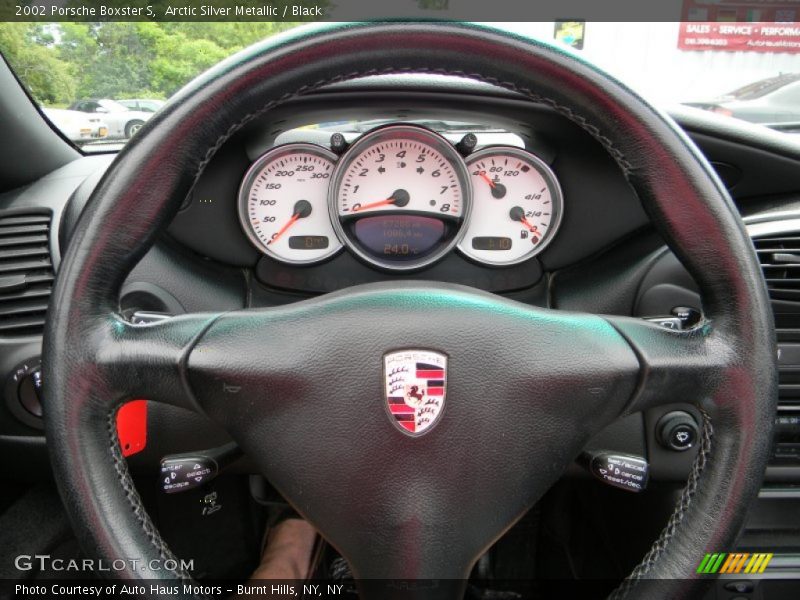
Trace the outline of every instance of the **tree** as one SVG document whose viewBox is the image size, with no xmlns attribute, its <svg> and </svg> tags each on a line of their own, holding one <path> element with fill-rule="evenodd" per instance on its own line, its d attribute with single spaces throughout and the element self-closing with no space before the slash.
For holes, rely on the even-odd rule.
<svg viewBox="0 0 800 600">
<path fill-rule="evenodd" d="M 53 42 L 52 34 L 45 26 L 26 23 L 2 22 L 0 26 L 0 51 L 37 102 L 52 104 L 62 104 L 70 102 L 74 97 L 76 90 L 73 66 L 59 58 L 59 53 Z"/>
<path fill-rule="evenodd" d="M 69 103 L 79 98 L 168 97 L 206 69 L 233 53 L 257 41 L 292 27 L 297 23 L 249 22 L 108 22 L 98 23 L 66 22 L 57 24 L 33 25 L 18 23 L 0 23 L 0 48 L 8 56 L 12 66 L 40 102 Z"/>
<path fill-rule="evenodd" d="M 76 85 L 78 95 L 82 97 L 113 97 L 134 91 L 149 89 L 152 76 L 150 65 L 154 51 L 154 42 L 148 31 L 155 23 L 109 22 L 100 24 L 82 23 L 65 23 L 61 25 L 60 56 L 66 61 L 74 65 L 78 74 Z"/>
</svg>

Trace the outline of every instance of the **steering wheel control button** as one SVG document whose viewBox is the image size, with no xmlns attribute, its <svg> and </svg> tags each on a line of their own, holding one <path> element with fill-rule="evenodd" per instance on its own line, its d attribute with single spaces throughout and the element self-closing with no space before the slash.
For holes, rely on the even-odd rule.
<svg viewBox="0 0 800 600">
<path fill-rule="evenodd" d="M 41 362 L 39 357 L 32 357 L 16 366 L 6 381 L 4 392 L 7 407 L 16 418 L 26 425 L 40 429 L 43 427 L 43 407 L 41 387 L 42 383 Z"/>
<path fill-rule="evenodd" d="M 172 459 L 168 458 L 162 459 L 161 466 L 162 490 L 167 493 L 174 493 L 188 490 L 206 483 L 215 477 L 217 473 L 217 467 L 215 463 L 203 457 Z"/>
<path fill-rule="evenodd" d="M 682 328 L 690 328 L 697 324 L 702 319 L 702 313 L 698 310 L 692 307 L 682 306 L 676 306 L 671 310 L 671 314 L 681 320 L 682 324 Z"/>
<path fill-rule="evenodd" d="M 649 321 L 666 329 L 679 330 L 683 329 L 683 320 L 679 317 L 656 317 L 647 319 Z"/>
<path fill-rule="evenodd" d="M 225 468 L 241 456 L 241 450 L 234 442 L 220 447 L 198 452 L 170 455 L 163 457 L 161 461 L 160 478 L 162 491 L 169 494 L 183 492 L 203 485 L 211 481 Z"/>
<path fill-rule="evenodd" d="M 139 310 L 134 312 L 129 319 L 132 324 L 139 325 L 146 325 L 163 321 L 172 317 L 173 315 L 166 313 L 151 311 L 143 311 Z"/>
<path fill-rule="evenodd" d="M 35 417 L 40 418 L 43 416 L 42 400 L 42 394 L 41 390 L 42 384 L 41 366 L 37 365 L 24 371 L 19 380 L 18 395 L 19 402 L 26 411 Z"/>
<path fill-rule="evenodd" d="M 606 452 L 588 454 L 589 471 L 599 480 L 614 487 L 633 492 L 641 492 L 646 488 L 648 480 L 649 466 L 647 461 L 643 457 Z"/>
<path fill-rule="evenodd" d="M 661 417 L 656 426 L 657 437 L 659 442 L 666 448 L 675 451 L 682 452 L 691 449 L 695 444 L 699 436 L 699 429 L 696 421 L 690 414 L 684 411 L 673 411 Z"/>
<path fill-rule="evenodd" d="M 389 353 L 384 356 L 384 370 L 386 407 L 392 423 L 402 432 L 411 436 L 418 436 L 424 434 L 438 422 L 445 402 L 447 374 L 447 356 L 441 353 L 429 350 L 411 349 Z"/>
</svg>

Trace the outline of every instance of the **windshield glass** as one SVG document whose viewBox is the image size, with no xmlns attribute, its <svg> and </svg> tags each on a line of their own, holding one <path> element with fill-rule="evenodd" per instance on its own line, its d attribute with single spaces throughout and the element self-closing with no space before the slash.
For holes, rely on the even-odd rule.
<svg viewBox="0 0 800 600">
<path fill-rule="evenodd" d="M 286 22 L 204 23 L 181 22 L 25 23 L 1 22 L 0 27 L 0 51 L 57 128 L 86 151 L 119 150 L 174 93 L 200 73 L 235 52 L 259 40 L 300 25 Z M 800 132 L 800 30 L 777 23 L 706 22 L 699 22 L 667 23 L 615 23 L 572 21 L 492 24 L 522 35 L 562 45 L 617 77 L 662 109 L 678 103 L 768 127 L 795 136 Z M 353 133 L 369 129 L 369 122 L 347 124 Z M 456 130 L 464 124 L 442 122 L 441 130 Z"/>
</svg>

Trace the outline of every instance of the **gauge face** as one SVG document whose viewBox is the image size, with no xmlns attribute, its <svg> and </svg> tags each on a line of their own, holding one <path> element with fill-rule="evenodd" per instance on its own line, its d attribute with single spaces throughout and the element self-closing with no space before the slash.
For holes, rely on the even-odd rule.
<svg viewBox="0 0 800 600">
<path fill-rule="evenodd" d="M 331 224 L 327 202 L 328 190 L 336 159 L 334 154 L 316 145 L 296 143 L 274 148 L 259 158 L 250 168 L 244 178 L 239 195 L 239 214 L 242 225 L 250 240 L 264 253 L 278 260 L 293 264 L 306 264 L 321 261 L 335 254 L 342 246 Z"/>
<path fill-rule="evenodd" d="M 361 258 L 373 264 L 395 270 L 410 270 L 430 264 L 454 247 L 462 233 L 461 228 L 470 211 L 471 189 L 464 162 L 449 142 L 437 134 L 421 127 L 410 125 L 392 125 L 375 130 L 359 139 L 342 158 L 336 169 L 330 191 L 331 216 L 342 240 Z"/>
<path fill-rule="evenodd" d="M 458 248 L 469 257 L 479 262 L 492 265 L 511 265 L 527 260 L 542 250 L 552 239 L 560 223 L 563 211 L 562 194 L 556 178 L 548 166 L 534 155 L 518 148 L 497 146 L 484 149 L 470 156 L 467 164 L 473 188 L 473 204 L 471 217 L 465 227 L 465 232 Z"/>
</svg>

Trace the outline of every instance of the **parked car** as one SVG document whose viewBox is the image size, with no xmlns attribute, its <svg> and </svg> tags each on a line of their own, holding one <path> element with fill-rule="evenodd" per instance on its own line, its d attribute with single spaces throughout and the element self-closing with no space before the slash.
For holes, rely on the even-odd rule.
<svg viewBox="0 0 800 600">
<path fill-rule="evenodd" d="M 135 134 L 153 114 L 152 112 L 134 111 L 111 99 L 84 99 L 74 103 L 68 108 L 85 113 L 101 113 L 108 126 L 109 132 L 108 137 L 112 139 L 129 138 Z"/>
<path fill-rule="evenodd" d="M 79 111 L 53 108 L 43 108 L 43 112 L 52 123 L 69 139 L 78 145 L 104 138 L 108 135 L 108 128 L 104 120 L 98 115 L 88 115 Z"/>
<path fill-rule="evenodd" d="M 130 110 L 153 113 L 157 111 L 165 104 L 165 100 L 151 99 L 120 99 L 115 102 L 124 106 Z"/>
<path fill-rule="evenodd" d="M 688 102 L 684 104 L 726 116 L 736 117 L 750 122 L 766 124 L 800 122 L 800 73 L 791 73 L 756 81 L 710 101 Z"/>
</svg>

